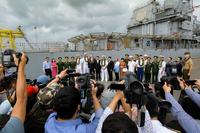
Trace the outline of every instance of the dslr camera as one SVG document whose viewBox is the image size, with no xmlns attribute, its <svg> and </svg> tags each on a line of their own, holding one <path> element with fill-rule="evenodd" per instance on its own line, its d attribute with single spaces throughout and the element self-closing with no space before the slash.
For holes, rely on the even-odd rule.
<svg viewBox="0 0 200 133">
<path fill-rule="evenodd" d="M 2 54 L 2 65 L 7 68 L 16 67 L 13 56 L 14 53 L 18 59 L 21 59 L 22 53 L 14 51 L 15 50 L 10 49 L 6 49 Z M 27 63 L 28 63 L 29 58 L 26 56 L 27 60 L 26 64 Z"/>
<path fill-rule="evenodd" d="M 92 75 L 88 74 L 86 74 L 79 76 L 76 80 L 76 82 L 80 88 L 80 94 L 81 92 L 80 96 L 81 94 L 81 99 L 84 99 L 88 96 L 91 89 L 91 83 L 92 85 L 91 78 L 92 80 Z"/>
</svg>

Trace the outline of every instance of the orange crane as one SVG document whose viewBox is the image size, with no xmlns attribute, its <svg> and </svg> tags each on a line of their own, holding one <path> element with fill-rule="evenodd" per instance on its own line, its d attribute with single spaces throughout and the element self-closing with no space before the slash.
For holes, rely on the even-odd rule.
<svg viewBox="0 0 200 133">
<path fill-rule="evenodd" d="M 5 47 L 5 45 L 3 45 L 3 38 L 9 38 L 9 47 L 10 49 L 14 49 L 14 50 L 16 49 L 16 45 L 15 40 L 17 38 L 24 38 L 27 43 L 32 50 L 33 48 L 33 47 L 29 42 L 24 33 L 21 29 L 21 26 L 18 26 L 17 30 L 4 29 L 0 29 L 0 49 L 6 48 Z"/>
</svg>

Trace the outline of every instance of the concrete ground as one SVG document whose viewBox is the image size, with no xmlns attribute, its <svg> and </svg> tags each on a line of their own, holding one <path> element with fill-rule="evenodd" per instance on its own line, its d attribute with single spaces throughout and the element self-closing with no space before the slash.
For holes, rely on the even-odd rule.
<svg viewBox="0 0 200 133">
<path fill-rule="evenodd" d="M 194 63 L 193 68 L 191 76 L 191 79 L 200 79 L 200 58 L 194 58 L 193 61 L 193 65 Z"/>
</svg>

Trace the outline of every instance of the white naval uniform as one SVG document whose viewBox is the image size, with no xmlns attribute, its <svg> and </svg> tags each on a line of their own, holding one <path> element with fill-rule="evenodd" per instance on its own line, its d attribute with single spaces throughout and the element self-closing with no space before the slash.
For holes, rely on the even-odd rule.
<svg viewBox="0 0 200 133">
<path fill-rule="evenodd" d="M 166 62 L 164 61 L 162 61 L 162 63 L 160 67 L 159 66 L 158 78 L 158 82 L 161 82 L 161 78 L 166 75 L 165 70 L 166 66 Z"/>
<path fill-rule="evenodd" d="M 107 83 L 108 79 L 108 73 L 107 68 L 108 62 L 109 61 L 105 60 L 105 65 L 101 67 L 101 81 L 106 81 Z"/>
<path fill-rule="evenodd" d="M 128 64 L 128 71 L 131 72 L 135 73 L 135 69 L 137 65 L 137 62 L 135 61 L 129 61 Z"/>
<path fill-rule="evenodd" d="M 79 59 L 79 64 L 76 64 L 76 73 L 78 73 L 82 74 L 81 63 L 81 59 Z"/>
</svg>

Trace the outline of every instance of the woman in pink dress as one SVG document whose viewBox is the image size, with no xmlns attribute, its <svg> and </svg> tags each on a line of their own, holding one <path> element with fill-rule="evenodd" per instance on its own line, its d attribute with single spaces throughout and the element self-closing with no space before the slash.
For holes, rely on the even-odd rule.
<svg viewBox="0 0 200 133">
<path fill-rule="evenodd" d="M 52 73 L 52 77 L 55 78 L 57 74 L 57 63 L 55 59 L 53 58 L 51 62 Z"/>
</svg>

